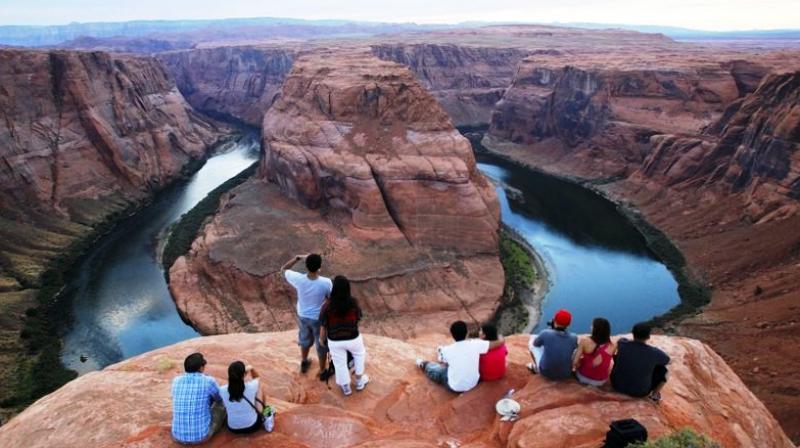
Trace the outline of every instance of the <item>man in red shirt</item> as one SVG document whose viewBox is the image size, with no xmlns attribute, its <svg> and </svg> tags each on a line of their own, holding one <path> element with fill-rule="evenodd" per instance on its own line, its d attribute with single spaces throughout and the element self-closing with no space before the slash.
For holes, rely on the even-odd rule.
<svg viewBox="0 0 800 448">
<path fill-rule="evenodd" d="M 502 379 L 505 375 L 506 371 L 506 359 L 508 352 L 507 345 L 503 344 L 490 350 L 485 354 L 480 355 L 479 367 L 480 377 L 480 381 L 494 381 Z M 494 341 L 498 339 L 497 328 L 492 324 L 487 323 L 482 325 L 481 330 L 481 338 L 490 341 Z"/>
</svg>

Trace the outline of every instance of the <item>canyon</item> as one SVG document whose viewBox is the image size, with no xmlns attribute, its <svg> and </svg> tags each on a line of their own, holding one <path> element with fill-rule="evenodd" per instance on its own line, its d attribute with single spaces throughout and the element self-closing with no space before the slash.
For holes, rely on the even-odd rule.
<svg viewBox="0 0 800 448">
<path fill-rule="evenodd" d="M 236 188 L 224 199 L 219 212 L 201 233 L 186 256 L 178 259 L 170 270 L 170 288 L 183 315 L 205 334 L 284 329 L 294 324 L 290 288 L 281 277 L 280 266 L 296 254 L 310 250 L 324 255 L 324 271 L 345 274 L 354 282 L 354 294 L 362 298 L 369 331 L 405 339 L 426 332 L 442 333 L 441 322 L 459 319 L 478 321 L 489 318 L 504 289 L 502 270 L 498 257 L 499 205 L 492 185 L 478 172 L 469 142 L 453 127 L 447 115 L 404 66 L 359 51 L 320 50 L 297 57 L 276 103 L 268 110 L 263 120 L 261 165 L 257 177 Z"/>
<path fill-rule="evenodd" d="M 393 344 L 410 357 L 447 330 L 444 323 L 457 318 L 477 322 L 491 316 L 504 286 L 497 250 L 498 206 L 493 189 L 477 170 L 469 144 L 453 127 L 485 128 L 484 147 L 518 164 L 578 182 L 613 200 L 630 215 L 661 229 L 685 256 L 687 275 L 709 288 L 710 303 L 663 324 L 667 332 L 702 340 L 720 355 L 697 342 L 676 338 L 658 340 L 688 363 L 665 403 L 660 410 L 600 392 L 591 392 L 592 409 L 644 413 L 661 433 L 688 424 L 674 415 L 703 414 L 709 420 L 697 427 L 730 446 L 791 446 L 773 420 L 737 377 L 761 399 L 795 441 L 800 440 L 800 380 L 793 370 L 799 338 L 797 292 L 800 288 L 800 108 L 800 51 L 794 48 L 676 42 L 662 35 L 623 31 L 511 25 L 301 41 L 274 40 L 185 42 L 82 40 L 75 47 L 154 53 L 152 57 L 99 52 L 0 50 L 0 145 L 3 161 L 0 187 L 2 328 L 13 359 L 24 350 L 18 337 L 23 314 L 36 303 L 37 286 L 47 265 L 107 218 L 121 212 L 179 177 L 186 164 L 202 158 L 212 143 L 229 130 L 208 116 L 261 129 L 262 159 L 257 175 L 229 192 L 186 254 L 169 269 L 170 287 L 183 317 L 204 334 L 288 330 L 294 322 L 290 291 L 278 276 L 281 263 L 313 246 L 323 253 L 325 273 L 345 273 L 353 280 L 369 314 L 366 331 L 407 342 L 374 337 L 378 363 L 405 364 L 387 350 Z M 237 337 L 260 343 L 274 337 L 287 352 L 279 355 L 250 350 L 297 382 L 271 391 L 287 410 L 288 428 L 258 440 L 297 446 L 342 443 L 302 433 L 313 425 L 304 420 L 344 405 L 332 419 L 364 446 L 379 444 L 387 434 L 413 447 L 426 444 L 389 428 L 420 403 L 377 417 L 369 413 L 411 390 L 435 395 L 441 392 L 386 368 L 376 395 L 351 405 L 292 376 L 290 333 L 214 337 L 154 352 L 77 380 L 36 405 L 0 430 L 0 440 L 37 440 L 31 421 L 45 419 L 54 436 L 79 443 L 81 437 L 51 415 L 86 390 L 89 377 L 113 388 L 116 375 L 153 387 L 166 381 L 188 346 L 229 354 Z M 563 386 L 549 386 L 526 376 L 518 353 L 507 381 L 475 396 L 496 400 L 509 386 L 521 389 L 532 407 L 541 394 L 553 400 L 530 415 L 538 421 L 579 406 L 561 396 Z M 97 434 L 97 446 L 122 440 L 130 446 L 158 446 L 166 440 L 167 398 L 162 396 L 152 415 L 141 411 L 132 423 L 119 422 L 120 433 Z M 524 418 L 509 431 L 487 407 L 477 414 L 481 428 L 467 437 L 474 446 L 539 446 L 524 436 L 534 420 Z M 463 428 L 451 418 L 479 397 L 444 399 L 425 437 L 445 442 Z M 602 426 L 589 415 L 575 425 L 593 428 L 563 443 L 589 446 L 600 439 Z M 735 398 L 719 393 L 721 410 L 701 401 L 697 390 L 733 390 Z M 156 374 L 151 365 L 166 352 L 171 366 Z M 221 376 L 224 362 L 211 369 Z"/>
<path fill-rule="evenodd" d="M 460 446 L 467 447 L 600 447 L 611 420 L 634 416 L 647 426 L 651 439 L 687 426 L 707 434 L 725 447 L 789 448 L 793 446 L 772 416 L 717 354 L 700 341 L 675 337 L 657 336 L 652 342 L 673 357 L 670 378 L 660 405 L 571 382 L 551 382 L 528 372 L 524 364 L 529 361 L 526 335 L 508 338 L 509 356 L 508 376 L 497 382 L 483 382 L 470 392 L 456 395 L 429 381 L 413 363 L 415 356 L 433 357 L 436 345 L 447 342 L 444 336 L 431 336 L 406 342 L 369 334 L 364 336 L 368 353 L 367 370 L 372 380 L 365 390 L 344 398 L 339 391 L 297 371 L 295 331 L 256 334 L 231 334 L 193 339 L 129 359 L 99 372 L 89 373 L 41 400 L 0 429 L 0 446 L 59 447 L 155 447 L 178 446 L 170 438 L 171 405 L 169 382 L 182 371 L 183 358 L 191 352 L 201 351 L 208 361 L 207 372 L 223 385 L 228 364 L 239 356 L 261 370 L 267 401 L 277 409 L 275 432 L 238 436 L 223 430 L 204 446 L 361 447 L 397 446 L 410 447 Z M 515 389 L 514 398 L 521 406 L 520 419 L 503 423 L 495 411 L 495 402 L 510 389 Z"/>
<path fill-rule="evenodd" d="M 40 51 L 0 49 L 0 235 L 0 288 L 2 359 L 0 398 L 3 408 L 24 403 L 31 386 L 22 386 L 32 374 L 44 377 L 33 389 L 53 387 L 63 380 L 47 377 L 57 366 L 32 367 L 43 359 L 57 358 L 60 345 L 43 307 L 51 304 L 52 296 L 61 287 L 57 279 L 68 260 L 79 255 L 85 243 L 115 219 L 183 175 L 186 170 L 199 163 L 228 129 L 196 113 L 181 95 L 165 69 L 153 59 L 93 52 Z"/>
</svg>

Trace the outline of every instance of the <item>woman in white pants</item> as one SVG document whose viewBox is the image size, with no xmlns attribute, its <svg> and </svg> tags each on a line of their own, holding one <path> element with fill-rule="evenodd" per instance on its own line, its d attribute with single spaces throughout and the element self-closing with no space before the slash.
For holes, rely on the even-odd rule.
<svg viewBox="0 0 800 448">
<path fill-rule="evenodd" d="M 348 352 L 353 356 L 356 379 L 356 391 L 362 391 L 369 381 L 369 377 L 365 373 L 365 362 L 366 352 L 363 339 L 358 330 L 358 324 L 362 317 L 362 312 L 355 298 L 351 297 L 349 280 L 343 276 L 338 276 L 334 278 L 329 300 L 325 302 L 321 310 L 319 319 L 321 327 L 320 336 L 320 343 L 328 346 L 335 369 L 335 380 L 346 396 L 352 394 L 350 374 L 347 364 Z"/>
</svg>

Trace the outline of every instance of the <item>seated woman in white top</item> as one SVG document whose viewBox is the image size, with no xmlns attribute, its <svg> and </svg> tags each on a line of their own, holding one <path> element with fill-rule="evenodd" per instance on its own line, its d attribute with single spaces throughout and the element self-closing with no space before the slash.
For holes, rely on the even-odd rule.
<svg viewBox="0 0 800 448">
<path fill-rule="evenodd" d="M 263 409 L 264 397 L 259 388 L 259 375 L 252 366 L 246 366 L 242 361 L 235 361 L 228 367 L 228 384 L 220 388 L 220 395 L 223 401 L 227 414 L 227 425 L 229 430 L 234 433 L 241 434 L 253 433 L 262 426 L 263 418 L 261 411 Z M 244 382 L 245 376 L 249 373 L 252 379 L 246 383 Z"/>
</svg>

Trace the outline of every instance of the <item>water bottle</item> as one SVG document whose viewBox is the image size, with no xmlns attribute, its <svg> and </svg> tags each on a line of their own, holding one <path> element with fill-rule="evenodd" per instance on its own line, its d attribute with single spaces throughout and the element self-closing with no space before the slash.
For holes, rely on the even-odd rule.
<svg viewBox="0 0 800 448">
<path fill-rule="evenodd" d="M 270 405 L 266 405 L 263 410 L 262 414 L 264 419 L 264 429 L 268 432 L 272 432 L 274 428 L 275 417 L 275 413 L 273 409 Z"/>
</svg>

